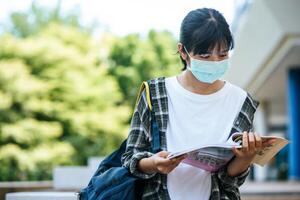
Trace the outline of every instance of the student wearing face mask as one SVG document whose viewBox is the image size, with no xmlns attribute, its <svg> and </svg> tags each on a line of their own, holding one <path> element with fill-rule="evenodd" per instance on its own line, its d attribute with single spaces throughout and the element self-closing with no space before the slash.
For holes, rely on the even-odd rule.
<svg viewBox="0 0 300 200">
<path fill-rule="evenodd" d="M 181 23 L 180 38 L 178 45 L 178 52 L 183 64 L 183 70 L 177 76 L 153 79 L 150 83 L 159 88 L 152 93 L 153 104 L 158 110 L 156 118 L 160 127 L 161 151 L 155 154 L 150 151 L 152 138 L 149 126 L 151 118 L 147 103 L 145 91 L 141 96 L 135 109 L 128 138 L 126 151 L 122 157 L 123 166 L 127 167 L 132 174 L 146 180 L 142 193 L 143 199 L 168 199 L 177 200 L 240 199 L 239 187 L 245 180 L 249 172 L 249 168 L 256 151 L 260 150 L 263 145 L 260 137 L 257 133 L 253 133 L 253 117 L 258 105 L 257 101 L 253 100 L 249 93 L 229 82 L 221 79 L 229 67 L 229 52 L 233 47 L 233 38 L 225 18 L 217 11 L 213 9 L 203 8 L 190 11 Z M 185 156 L 174 159 L 167 158 L 170 152 L 176 152 L 201 145 L 225 142 L 235 132 L 243 132 L 243 147 L 239 149 L 233 149 L 235 156 L 227 165 L 216 172 L 211 173 L 181 162 Z"/>
</svg>

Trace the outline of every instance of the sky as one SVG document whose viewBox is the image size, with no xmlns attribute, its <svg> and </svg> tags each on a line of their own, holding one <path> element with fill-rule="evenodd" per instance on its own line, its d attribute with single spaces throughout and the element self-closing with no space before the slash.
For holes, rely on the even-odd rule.
<svg viewBox="0 0 300 200">
<path fill-rule="evenodd" d="M 135 33 L 146 34 L 150 29 L 161 30 L 169 30 L 176 38 L 179 33 L 180 24 L 185 15 L 191 10 L 203 7 L 208 7 L 215 8 L 223 14 L 229 24 L 232 22 L 234 15 L 234 6 L 235 0 L 126 0 L 110 0 L 106 1 L 100 0 L 61 0 L 62 10 L 65 12 L 74 10 L 74 9 L 80 12 L 81 20 L 83 24 L 90 24 L 96 20 L 99 24 L 100 31 L 106 30 L 118 35 L 126 35 L 130 33 Z M 26 10 L 30 7 L 32 0 L 0 0 L 0 24 L 7 21 L 9 14 L 13 11 L 21 11 Z M 36 0 L 37 3 L 43 6 L 54 7 L 57 1 L 51 0 Z"/>
</svg>

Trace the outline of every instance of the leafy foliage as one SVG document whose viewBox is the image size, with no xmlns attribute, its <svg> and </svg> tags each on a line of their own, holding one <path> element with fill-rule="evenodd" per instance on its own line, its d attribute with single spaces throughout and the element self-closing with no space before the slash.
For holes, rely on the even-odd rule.
<svg viewBox="0 0 300 200">
<path fill-rule="evenodd" d="M 177 53 L 175 40 L 169 32 L 158 32 L 151 30 L 146 38 L 142 38 L 137 34 L 133 34 L 123 37 L 115 39 L 112 45 L 109 58 L 110 60 L 110 66 L 109 71 L 117 80 L 120 88 L 125 98 L 125 101 L 132 107 L 137 90 L 141 82 L 145 80 L 148 80 L 154 77 L 176 75 L 180 70 L 180 60 Z"/>
<path fill-rule="evenodd" d="M 129 128 L 129 123 L 138 88 L 142 81 L 159 76 L 168 76 L 178 73 L 180 64 L 176 50 L 176 42 L 170 33 L 151 31 L 144 39 L 135 33 L 124 37 L 118 37 L 108 34 L 103 34 L 100 40 L 96 40 L 89 31 L 81 26 L 78 19 L 73 14 L 71 17 L 59 15 L 59 9 L 55 11 L 46 11 L 33 5 L 28 13 L 13 13 L 11 20 L 13 28 L 0 36 L 0 164 L 0 181 L 25 180 L 40 180 L 51 179 L 52 168 L 56 165 L 75 165 L 84 164 L 89 156 L 106 155 L 116 148 L 126 136 Z"/>
<path fill-rule="evenodd" d="M 105 155 L 118 145 L 126 133 L 127 126 L 126 121 L 130 112 L 128 107 L 119 104 L 123 97 L 114 78 L 108 75 L 106 68 L 102 66 L 97 54 L 97 48 L 89 35 L 83 34 L 71 27 L 66 27 L 55 24 L 51 24 L 37 36 L 20 39 L 8 34 L 1 36 L 0 57 L 0 139 L 1 146 L 0 151 L 0 176 L 0 180 L 41 179 L 48 179 L 51 171 L 43 172 L 58 164 L 83 164 L 87 157 L 94 155 Z M 86 46 L 76 44 L 77 38 Z M 7 173 L 13 169 L 15 173 Z M 55 28 L 56 33 L 52 34 Z"/>
</svg>

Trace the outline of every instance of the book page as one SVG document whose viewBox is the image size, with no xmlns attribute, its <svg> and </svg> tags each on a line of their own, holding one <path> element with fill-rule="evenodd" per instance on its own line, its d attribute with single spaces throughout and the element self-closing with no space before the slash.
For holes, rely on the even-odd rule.
<svg viewBox="0 0 300 200">
<path fill-rule="evenodd" d="M 271 160 L 281 149 L 289 143 L 289 141 L 285 139 L 280 137 L 270 136 L 262 136 L 263 141 L 264 140 L 269 139 L 276 139 L 276 140 L 273 144 L 269 145 L 259 152 L 257 153 L 252 162 L 261 166 L 263 166 Z"/>
<path fill-rule="evenodd" d="M 232 142 L 224 142 L 226 143 L 219 144 L 207 145 L 200 147 L 178 152 L 173 153 L 168 156 L 169 160 L 170 159 L 177 157 L 181 155 L 187 154 L 187 158 L 182 161 L 184 163 L 188 164 L 192 166 L 197 167 L 210 172 L 214 172 L 218 171 L 221 167 L 225 165 L 231 160 L 234 155 L 232 149 L 233 147 L 237 147 L 237 148 L 241 147 L 240 145 Z"/>
<path fill-rule="evenodd" d="M 213 144 L 209 145 L 201 146 L 197 148 L 193 148 L 182 151 L 172 153 L 167 157 L 170 159 L 186 154 L 187 154 L 187 158 L 182 161 L 182 162 L 205 170 L 210 172 L 214 172 L 218 170 L 225 165 L 232 159 L 234 155 L 232 151 L 232 147 L 241 148 L 242 146 L 242 133 L 236 133 L 231 136 L 227 141 L 221 144 Z M 281 137 L 273 136 L 261 136 L 262 140 L 275 139 L 276 141 L 272 144 L 266 147 L 262 150 L 256 154 L 252 162 L 253 163 L 258 164 L 262 166 L 269 162 L 271 158 L 275 156 L 285 145 L 289 143 L 289 141 Z"/>
<path fill-rule="evenodd" d="M 227 162 L 231 160 L 234 155 L 231 148 L 232 147 L 228 148 L 229 146 L 225 147 L 219 147 L 221 146 L 216 147 L 207 147 L 199 149 L 193 152 L 189 152 L 187 155 L 189 156 L 181 162 L 206 170 L 210 172 L 214 172 L 218 171 L 221 167 L 227 164 Z"/>
<path fill-rule="evenodd" d="M 204 145 L 197 148 L 192 148 L 185 150 L 177 152 L 175 152 L 171 153 L 168 157 L 170 159 L 181 156 L 182 155 L 193 152 L 198 151 L 202 149 L 210 147 L 221 148 L 232 149 L 232 147 L 236 147 L 238 148 L 242 147 L 238 144 L 234 143 L 224 143 L 222 144 L 218 144 Z"/>
</svg>

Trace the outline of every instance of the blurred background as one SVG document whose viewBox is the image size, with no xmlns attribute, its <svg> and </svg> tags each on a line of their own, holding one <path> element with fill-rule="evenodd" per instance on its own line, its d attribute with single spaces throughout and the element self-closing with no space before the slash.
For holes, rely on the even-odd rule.
<svg viewBox="0 0 300 200">
<path fill-rule="evenodd" d="M 255 118 L 255 130 L 263 135 L 278 135 L 289 139 L 291 143 L 286 147 L 265 167 L 253 166 L 246 184 L 241 188 L 243 199 L 300 199 L 300 140 L 299 136 L 300 130 L 300 0 L 214 0 L 158 1 L 132 0 L 128 1 L 64 0 L 49 1 L 45 0 L 0 0 L 0 199 L 4 199 L 6 193 L 37 190 L 48 191 L 48 199 L 52 194 L 61 195 L 62 199 L 74 199 L 72 191 L 76 191 L 86 185 L 102 158 L 118 147 L 122 140 L 126 138 L 137 92 L 142 81 L 161 76 L 171 76 L 180 73 L 182 67 L 176 48 L 181 20 L 191 10 L 203 7 L 210 7 L 219 10 L 230 24 L 235 40 L 235 48 L 231 53 L 231 68 L 224 78 L 245 89 L 261 102 Z M 32 195 L 40 195 L 37 191 Z M 9 198 L 14 199 L 13 193 Z"/>
</svg>

